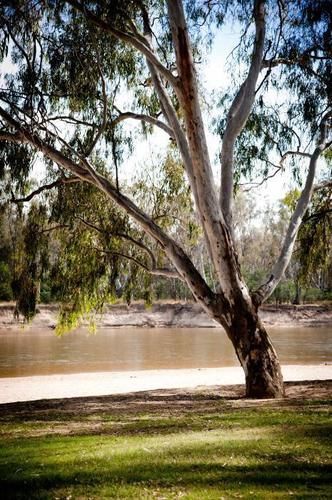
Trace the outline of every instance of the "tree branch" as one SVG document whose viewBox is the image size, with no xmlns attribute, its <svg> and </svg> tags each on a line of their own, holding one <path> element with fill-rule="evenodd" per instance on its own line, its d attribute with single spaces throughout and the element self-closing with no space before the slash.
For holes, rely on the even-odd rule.
<svg viewBox="0 0 332 500">
<path fill-rule="evenodd" d="M 243 190 L 246 192 L 250 190 L 250 189 L 259 187 L 265 183 L 268 180 L 276 176 L 279 172 L 283 170 L 283 165 L 286 160 L 288 156 L 296 155 L 307 158 L 311 158 L 312 155 L 308 153 L 299 151 L 286 151 L 281 157 L 280 161 L 278 165 L 273 163 L 266 159 L 263 161 L 265 161 L 275 168 L 275 170 L 272 174 L 268 175 L 265 176 L 261 181 L 257 182 L 239 183 L 241 184 L 238 185 L 242 187 L 247 185 L 252 186 Z"/>
<path fill-rule="evenodd" d="M 324 219 L 328 214 L 332 214 L 332 208 L 327 208 L 311 214 L 303 219 L 302 222 L 305 223 L 311 220 L 319 221 L 320 219 Z"/>
<path fill-rule="evenodd" d="M 150 259 L 151 257 L 152 266 L 156 268 L 156 261 L 154 256 L 151 250 L 145 245 L 141 242 L 126 234 L 115 232 L 117 233 L 112 233 L 113 236 L 121 238 L 131 242 L 135 245 L 139 247 L 149 254 Z M 76 218 L 81 221 L 83 224 L 92 229 L 100 233 L 107 235 L 109 234 L 108 232 L 92 223 L 79 216 Z"/>
<path fill-rule="evenodd" d="M 271 295 L 281 279 L 290 261 L 297 234 L 303 218 L 311 199 L 314 188 L 314 180 L 316 171 L 317 161 L 320 155 L 326 148 L 328 144 L 328 133 L 331 126 L 329 122 L 332 116 L 332 111 L 329 111 L 322 119 L 319 129 L 319 136 L 315 150 L 311 155 L 308 172 L 305 185 L 290 221 L 279 257 L 274 266 L 271 275 L 268 280 L 259 287 L 252 295 L 253 300 L 258 306 Z"/>
<path fill-rule="evenodd" d="M 95 124 L 81 120 L 71 116 L 65 115 L 59 115 L 57 116 L 52 116 L 48 118 L 43 120 L 41 123 L 43 124 L 48 123 L 54 121 L 60 121 L 58 120 L 71 124 L 84 125 L 82 126 L 90 127 L 94 129 L 98 128 L 99 127 Z"/>
<path fill-rule="evenodd" d="M 120 233 L 115 233 L 115 236 L 126 240 L 129 241 L 143 250 L 148 254 L 151 260 L 152 268 L 156 268 L 157 266 L 155 257 L 152 251 L 143 243 L 142 242 L 135 239 L 129 235 L 128 234 Z"/>
<path fill-rule="evenodd" d="M 100 76 L 102 88 L 103 111 L 102 116 L 102 121 L 100 126 L 88 149 L 85 154 L 88 158 L 92 152 L 98 141 L 105 130 L 107 125 L 107 112 L 108 108 L 107 103 L 107 99 L 106 84 L 104 76 L 102 72 L 100 64 L 98 59 L 97 63 L 98 69 Z"/>
<path fill-rule="evenodd" d="M 195 176 L 193 163 L 187 139 L 171 100 L 155 67 L 148 60 L 147 62 L 155 90 L 155 91 L 158 96 L 163 114 L 174 134 L 175 139 L 181 155 L 185 170 L 188 176 L 189 182 L 199 214 L 201 218 L 203 229 L 204 227 L 204 219 L 202 216 L 202 211 L 200 205 L 201 198 L 198 193 L 196 178 Z M 150 50 L 153 50 L 152 45 L 152 37 L 153 33 L 149 21 L 148 14 L 142 2 L 141 5 L 144 24 L 144 34 L 146 39 L 150 46 Z M 177 92 L 178 96 L 181 94 L 178 87 Z M 210 248 L 209 240 L 207 238 L 207 244 Z M 213 253 L 209 251 L 211 258 Z"/>
<path fill-rule="evenodd" d="M 96 247 L 92 247 L 96 250 L 102 253 L 118 256 L 124 258 L 133 262 L 140 267 L 146 272 L 153 275 L 163 276 L 169 278 L 174 278 L 183 280 L 183 278 L 175 271 L 165 268 L 155 268 L 151 269 L 142 262 L 133 256 L 116 251 L 100 249 Z"/>
<path fill-rule="evenodd" d="M 109 125 L 114 126 L 123 121 L 127 119 L 132 119 L 146 122 L 156 126 L 165 131 L 170 137 L 174 139 L 175 137 L 174 133 L 171 127 L 170 127 L 165 123 L 161 121 L 154 117 L 148 115 L 130 112 L 124 112 L 119 114 Z"/>
<path fill-rule="evenodd" d="M 278 58 L 263 60 L 261 66 L 262 69 L 267 68 L 271 69 L 280 65 L 292 66 L 297 65 L 304 69 L 309 73 L 323 82 L 326 82 L 326 79 L 323 77 L 307 64 L 307 59 L 309 56 L 304 55 L 297 58 L 292 59 L 282 58 Z"/>
<path fill-rule="evenodd" d="M 158 275 L 162 275 L 166 277 L 177 278 L 183 281 L 183 277 L 175 270 L 170 269 L 166 268 L 158 268 L 157 264 L 156 259 L 152 251 L 143 243 L 135 239 L 129 235 L 124 233 L 115 232 L 111 234 L 113 236 L 121 238 L 131 242 L 136 246 L 140 248 L 148 254 L 151 260 L 151 267 L 144 265 L 138 264 L 151 274 Z M 103 234 L 108 235 L 107 231 L 105 231 L 99 227 L 86 220 L 81 217 L 77 217 L 83 224 L 92 229 Z M 121 256 L 126 257 L 126 255 L 121 254 Z M 110 251 L 111 253 L 115 252 Z"/>
<path fill-rule="evenodd" d="M 301 151 L 296 151 L 288 150 L 290 151 L 286 151 L 282 156 L 280 160 L 280 165 L 282 165 L 288 156 L 300 156 L 305 157 L 310 159 L 312 155 L 309 153 L 308 153 Z"/>
<path fill-rule="evenodd" d="M 54 231 L 60 229 L 67 228 L 71 227 L 69 225 L 65 224 L 59 224 L 61 225 L 54 226 L 49 228 L 43 229 L 39 231 L 39 234 L 41 234 Z"/>
<path fill-rule="evenodd" d="M 149 269 L 145 264 L 134 257 L 124 253 L 116 251 L 101 249 L 97 247 L 91 247 L 95 250 L 96 250 L 101 253 L 113 255 L 114 256 L 118 256 L 129 260 L 133 262 L 140 267 L 144 269 L 144 270 L 148 272 L 150 270 Z"/>
<path fill-rule="evenodd" d="M 220 159 L 221 161 L 221 174 L 220 203 L 221 209 L 228 227 L 232 229 L 232 214 L 234 166 L 234 146 L 237 138 L 244 126 L 252 109 L 255 97 L 255 90 L 258 77 L 260 72 L 263 55 L 265 36 L 265 0 L 255 0 L 254 7 L 254 15 L 256 32 L 254 49 L 252 54 L 250 68 L 246 79 L 243 83 L 234 99 L 227 115 L 226 127 L 224 132 Z"/>
<path fill-rule="evenodd" d="M 323 189 L 332 188 L 332 181 L 328 180 L 326 181 L 324 181 L 318 184 L 314 185 L 314 188 L 313 188 L 315 192 Z"/>
<path fill-rule="evenodd" d="M 12 133 L 4 131 L 0 131 L 0 141 L 10 142 L 17 143 L 23 143 L 27 142 L 24 138 L 20 132 Z"/>
<path fill-rule="evenodd" d="M 251 189 L 256 188 L 261 186 L 270 179 L 275 177 L 282 169 L 282 168 L 283 167 L 272 164 L 272 165 L 275 169 L 275 170 L 272 174 L 265 176 L 262 180 L 258 182 L 255 182 L 241 183 L 237 185 L 242 187 L 246 186 L 250 186 L 252 187 L 244 188 L 244 190 L 242 191 L 247 192 L 251 190 Z"/>
<path fill-rule="evenodd" d="M 25 197 L 19 198 L 15 198 L 13 192 L 12 195 L 11 202 L 16 203 L 22 203 L 30 201 L 36 196 L 43 192 L 44 191 L 53 189 L 53 188 L 62 184 L 68 184 L 80 182 L 80 179 L 76 177 L 71 177 L 69 178 L 62 178 L 58 179 L 52 183 L 43 185 L 38 188 Z"/>
<path fill-rule="evenodd" d="M 89 10 L 79 2 L 75 0 L 67 0 L 67 3 L 71 5 L 75 9 L 79 11 L 91 22 L 103 30 L 111 34 L 120 40 L 130 44 L 146 57 L 146 58 L 157 70 L 161 74 L 166 78 L 175 90 L 178 86 L 178 80 L 159 60 L 153 52 L 152 52 L 142 36 L 138 36 L 134 33 L 130 33 L 122 31 L 112 26 Z"/>
<path fill-rule="evenodd" d="M 239 267 L 232 237 L 225 223 L 219 206 L 207 143 L 199 96 L 198 86 L 191 45 L 184 13 L 184 9 L 181 0 L 167 0 L 168 13 L 176 59 L 176 63 L 181 84 L 178 94 L 184 117 L 187 143 L 189 148 L 192 173 L 189 177 L 190 183 L 193 188 L 193 193 L 207 243 L 207 247 L 219 281 L 221 293 L 231 299 L 234 291 L 240 287 L 246 295 L 246 288 L 241 279 Z"/>
</svg>

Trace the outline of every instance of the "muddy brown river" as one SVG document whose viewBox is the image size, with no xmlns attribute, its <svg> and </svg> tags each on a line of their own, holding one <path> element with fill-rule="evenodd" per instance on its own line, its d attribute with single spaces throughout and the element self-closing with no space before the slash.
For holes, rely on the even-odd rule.
<svg viewBox="0 0 332 500">
<path fill-rule="evenodd" d="M 153 369 L 198 368 L 238 366 L 238 362 L 233 351 L 232 347 L 223 330 L 218 328 L 113 328 L 109 329 L 101 329 L 94 335 L 82 329 L 58 338 L 51 329 L 0 330 L 0 377 L 6 377 L 103 371 L 128 371 Z M 332 362 L 332 327 L 314 327 L 270 328 L 269 332 L 279 355 L 282 364 L 319 364 Z"/>
</svg>

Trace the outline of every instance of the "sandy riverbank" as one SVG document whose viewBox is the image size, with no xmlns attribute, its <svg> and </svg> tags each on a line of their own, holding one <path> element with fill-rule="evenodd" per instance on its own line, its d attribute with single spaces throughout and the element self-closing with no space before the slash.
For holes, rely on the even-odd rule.
<svg viewBox="0 0 332 500">
<path fill-rule="evenodd" d="M 98 328 L 129 327 L 155 327 L 196 328 L 219 327 L 221 326 L 207 315 L 198 304 L 188 302 L 188 303 L 163 302 L 154 304 L 151 308 L 146 308 L 143 303 L 134 303 L 129 307 L 125 304 L 118 304 L 106 306 L 103 313 L 95 317 Z M 285 304 L 280 306 L 270 305 L 264 305 L 260 310 L 260 314 L 263 321 L 267 326 L 307 326 L 332 325 L 332 304 L 294 305 Z M 58 306 L 54 304 L 43 304 L 38 306 L 37 314 L 33 320 L 26 328 L 54 328 L 57 320 Z M 18 323 L 13 317 L 14 303 L 0 303 L 0 329 L 16 329 L 23 321 L 22 317 Z"/>
<path fill-rule="evenodd" d="M 222 386 L 240 384 L 244 384 L 244 377 L 242 369 L 237 367 L 229 367 L 225 368 L 184 369 L 174 370 L 156 370 L 128 372 L 102 372 L 56 375 L 4 378 L 0 379 L 0 404 L 14 402 L 77 397 L 102 396 L 160 389 L 196 388 L 200 386 Z M 284 381 L 293 381 L 328 380 L 332 379 L 332 365 L 288 365 L 283 367 Z"/>
</svg>

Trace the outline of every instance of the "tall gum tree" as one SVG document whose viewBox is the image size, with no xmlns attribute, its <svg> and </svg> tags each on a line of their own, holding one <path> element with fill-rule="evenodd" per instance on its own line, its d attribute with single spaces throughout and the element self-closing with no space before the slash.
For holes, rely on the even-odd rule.
<svg viewBox="0 0 332 500">
<path fill-rule="evenodd" d="M 1 57 L 10 57 L 15 65 L 12 74 L 2 79 L 0 115 L 1 167 L 14 180 L 27 178 L 32 158 L 36 152 L 43 156 L 52 179 L 24 198 L 28 199 L 67 183 L 89 183 L 124 210 L 169 260 L 168 267 L 157 266 L 152 249 L 140 242 L 151 258 L 153 265 L 145 271 L 182 279 L 206 312 L 223 326 L 234 348 L 245 375 L 247 396 L 262 398 L 282 397 L 284 393 L 282 374 L 278 358 L 259 316 L 259 308 L 277 286 L 290 260 L 298 230 L 313 193 L 318 159 L 331 144 L 331 46 L 329 36 L 331 21 L 327 2 L 291 2 L 256 0 L 252 2 L 199 2 L 132 0 L 128 2 L 71 0 L 0 2 Z M 122 189 L 119 180 L 119 153 L 123 139 L 121 124 L 126 120 L 135 120 L 163 130 L 177 147 L 190 188 L 218 285 L 215 293 L 208 285 L 183 247 Z M 249 161 L 267 165 L 263 176 L 268 177 L 281 171 L 289 158 L 301 160 L 300 168 L 307 171 L 303 188 L 290 221 L 279 256 L 268 279 L 255 291 L 250 292 L 242 276 L 236 249 L 232 216 L 235 182 L 242 165 Z M 236 82 L 237 91 L 226 96 L 223 102 L 229 102 L 221 126 L 221 176 L 219 194 L 215 185 L 203 118 L 200 91 L 194 59 L 198 49 L 199 22 L 207 29 L 215 22 L 219 25 L 226 15 L 247 25 L 240 43 L 242 63 L 247 65 L 242 82 Z M 296 98 L 286 110 L 262 104 L 269 85 L 278 86 L 278 77 Z M 132 108 L 121 112 L 116 104 L 117 98 L 125 89 L 132 98 Z M 110 147 L 109 173 L 99 170 L 96 158 L 107 154 Z M 302 135 L 310 140 L 306 148 L 302 148 Z M 15 157 L 23 158 L 22 162 L 12 161 Z M 193 29 L 189 34 L 188 18 Z"/>
</svg>

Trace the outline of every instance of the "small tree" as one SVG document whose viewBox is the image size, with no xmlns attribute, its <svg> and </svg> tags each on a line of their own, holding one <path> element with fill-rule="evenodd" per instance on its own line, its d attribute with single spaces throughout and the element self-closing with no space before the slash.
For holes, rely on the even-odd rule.
<svg viewBox="0 0 332 500">
<path fill-rule="evenodd" d="M 206 312 L 223 326 L 232 343 L 245 374 L 247 397 L 278 397 L 283 395 L 283 382 L 278 358 L 258 314 L 259 307 L 271 294 L 281 279 L 290 260 L 298 229 L 313 192 L 317 161 L 324 150 L 330 146 L 331 102 L 331 61 L 330 42 L 331 22 L 329 2 L 319 1 L 289 2 L 257 0 L 250 2 L 188 2 L 183 5 L 181 0 L 153 1 L 148 0 L 112 1 L 64 0 L 43 2 L 29 1 L 1 2 L 0 14 L 2 55 L 10 51 L 16 70 L 5 78 L 6 87 L 0 91 L 2 163 L 16 179 L 26 179 L 34 151 L 43 155 L 54 178 L 29 196 L 68 183 L 89 183 L 120 207 L 158 247 L 173 268 L 156 266 L 146 270 L 182 279 Z M 153 125 L 165 131 L 178 150 L 199 218 L 217 284 L 215 293 L 208 285 L 183 247 L 154 216 L 124 193 L 119 177 L 119 167 L 126 138 L 119 124 L 128 119 L 140 120 L 145 130 Z M 233 193 L 239 174 L 253 172 L 253 165 L 258 165 L 264 177 L 275 175 L 291 158 L 297 175 L 295 158 L 307 161 L 307 175 L 288 227 L 280 253 L 269 277 L 258 289 L 250 293 L 242 277 L 233 235 Z M 232 91 L 222 99 L 222 105 L 227 108 L 219 126 L 221 137 L 221 186 L 218 194 L 214 182 L 202 114 L 200 93 L 194 61 L 202 43 L 202 30 L 221 25 L 227 14 L 246 27 L 240 45 L 240 60 L 246 67 L 242 82 L 234 82 Z M 288 90 L 286 107 L 271 106 L 268 92 L 271 87 Z M 129 111 L 120 111 L 116 105 L 117 97 L 125 88 L 133 103 Z M 113 174 L 98 167 L 97 157 L 110 154 Z M 308 138 L 309 146 L 302 148 L 301 137 Z M 156 249 L 144 244 L 151 257 Z"/>
</svg>

